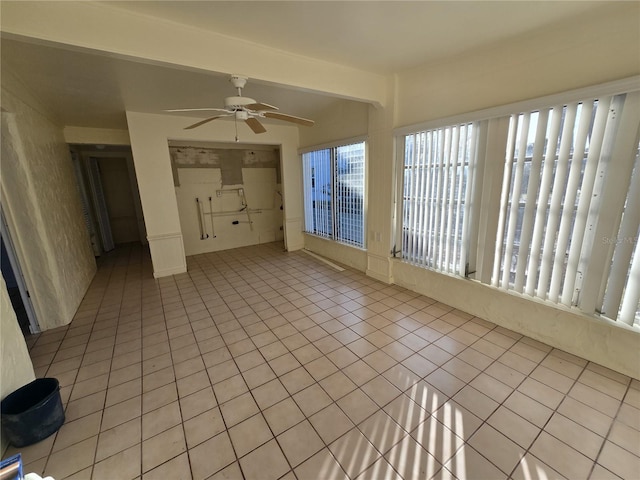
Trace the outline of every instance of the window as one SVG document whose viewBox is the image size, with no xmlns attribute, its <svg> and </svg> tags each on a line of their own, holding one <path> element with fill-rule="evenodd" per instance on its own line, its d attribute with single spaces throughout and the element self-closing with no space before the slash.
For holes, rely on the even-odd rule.
<svg viewBox="0 0 640 480">
<path fill-rule="evenodd" d="M 463 253 L 463 240 L 466 236 L 466 206 L 470 204 L 467 196 L 470 191 L 467 187 L 475 140 L 477 135 L 477 131 L 471 123 L 420 132 L 405 136 L 405 150 L 403 174 L 402 245 L 402 258 L 411 263 L 421 266 L 429 267 L 442 272 L 465 274 L 466 259 Z"/>
<path fill-rule="evenodd" d="M 401 243 L 402 259 L 413 264 L 445 273 L 468 277 L 504 290 L 569 307 L 577 307 L 584 313 L 603 316 L 630 325 L 640 326 L 640 251 L 637 247 L 640 221 L 640 91 L 558 103 L 554 106 L 516 111 L 508 115 L 405 134 L 401 138 L 403 160 L 399 177 L 397 241 Z"/>
<path fill-rule="evenodd" d="M 355 246 L 364 247 L 365 148 L 365 142 L 359 142 L 334 147 L 310 151 L 302 154 L 305 216 L 305 232 Z"/>
</svg>

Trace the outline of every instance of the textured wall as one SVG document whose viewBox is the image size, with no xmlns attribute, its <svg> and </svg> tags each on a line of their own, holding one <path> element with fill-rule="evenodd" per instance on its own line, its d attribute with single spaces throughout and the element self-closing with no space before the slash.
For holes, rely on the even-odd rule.
<svg viewBox="0 0 640 480">
<path fill-rule="evenodd" d="M 11 304 L 4 280 L 0 275 L 0 357 L 2 361 L 0 365 L 0 399 L 4 398 L 13 391 L 31 381 L 35 378 L 33 366 L 29 356 L 26 344 Z M 4 438 L 0 438 L 0 452 L 4 451 L 7 443 Z"/>
<path fill-rule="evenodd" d="M 2 117 L 2 202 L 21 266 L 25 275 L 40 326 L 43 330 L 70 323 L 96 270 L 95 262 L 84 222 L 69 152 L 60 128 L 50 120 L 32 97 L 3 70 L 2 97 L 3 112 Z"/>
</svg>

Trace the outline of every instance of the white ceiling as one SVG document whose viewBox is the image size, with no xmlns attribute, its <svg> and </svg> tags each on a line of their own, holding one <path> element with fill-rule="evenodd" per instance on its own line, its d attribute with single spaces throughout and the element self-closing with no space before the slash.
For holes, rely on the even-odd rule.
<svg viewBox="0 0 640 480">
<path fill-rule="evenodd" d="M 277 49 L 378 73 L 388 74 L 448 57 L 556 22 L 599 6 L 603 2 L 587 1 L 422 1 L 129 1 L 103 2 L 116 7 L 267 45 Z"/>
<path fill-rule="evenodd" d="M 295 54 L 384 74 L 432 63 L 561 21 L 589 10 L 601 7 L 604 2 L 576 1 L 449 1 L 291 1 L 128 1 L 104 2 L 108 7 L 127 10 L 136 15 L 152 16 L 264 45 Z M 152 64 L 144 61 L 126 60 L 93 52 L 87 52 L 13 38 L 3 38 L 1 48 L 2 68 L 12 70 L 24 83 L 55 115 L 61 124 L 102 128 L 126 128 L 125 110 L 155 113 L 171 108 L 194 107 L 220 107 L 225 97 L 235 93 L 226 76 Z M 250 81 L 243 94 L 259 101 L 279 106 L 282 112 L 311 118 L 332 103 L 340 100 L 330 96 Z"/>
</svg>

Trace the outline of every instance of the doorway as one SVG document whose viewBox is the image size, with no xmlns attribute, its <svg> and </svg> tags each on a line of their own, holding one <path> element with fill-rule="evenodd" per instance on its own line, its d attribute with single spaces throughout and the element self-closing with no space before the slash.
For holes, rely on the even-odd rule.
<svg viewBox="0 0 640 480">
<path fill-rule="evenodd" d="M 21 268 L 16 253 L 13 243 L 9 234 L 7 225 L 3 213 L 0 213 L 0 268 L 10 299 L 11 304 L 15 312 L 20 328 L 24 335 L 34 334 L 40 332 L 40 329 Z"/>
<path fill-rule="evenodd" d="M 87 227 L 90 234 L 96 256 L 109 251 L 119 245 L 139 242 L 146 245 L 146 231 L 130 146 L 82 145 L 70 145 L 71 152 L 79 188 L 81 194 Z"/>
</svg>

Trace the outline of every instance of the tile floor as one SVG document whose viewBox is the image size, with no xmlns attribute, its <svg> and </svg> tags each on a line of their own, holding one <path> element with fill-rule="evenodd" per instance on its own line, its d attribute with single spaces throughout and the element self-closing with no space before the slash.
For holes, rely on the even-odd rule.
<svg viewBox="0 0 640 480">
<path fill-rule="evenodd" d="M 629 378 L 398 287 L 385 285 L 350 269 L 340 272 L 301 252 L 284 253 L 280 244 L 270 244 L 190 257 L 188 274 L 154 280 L 148 252 L 140 247 L 121 248 L 104 260 L 71 325 L 27 339 L 37 375 L 58 377 L 66 410 L 66 423 L 57 434 L 22 451 L 27 470 L 61 479 L 259 479 L 427 479 L 432 478 L 513 479 L 640 479 L 640 383 Z"/>
</svg>

